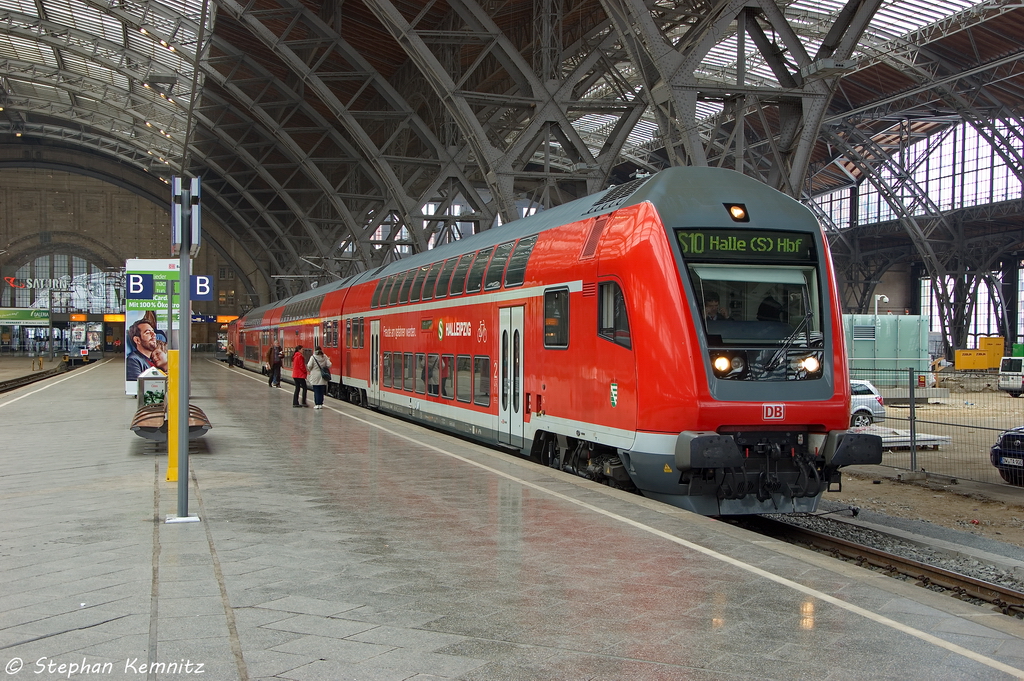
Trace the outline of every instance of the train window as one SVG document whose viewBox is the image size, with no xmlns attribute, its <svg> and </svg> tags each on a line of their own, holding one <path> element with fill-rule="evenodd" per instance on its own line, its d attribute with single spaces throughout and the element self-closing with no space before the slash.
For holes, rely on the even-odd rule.
<svg viewBox="0 0 1024 681">
<path fill-rule="evenodd" d="M 392 273 L 387 279 L 387 280 L 384 284 L 384 290 L 381 294 L 381 307 L 385 307 L 391 303 L 391 294 L 394 287 L 395 280 L 398 278 Z"/>
<path fill-rule="evenodd" d="M 474 404 L 482 406 L 490 406 L 490 358 L 486 356 L 474 356 L 473 375 L 473 383 L 474 387 L 473 400 Z"/>
<path fill-rule="evenodd" d="M 435 397 L 439 394 L 440 376 L 440 359 L 438 354 L 427 354 L 426 372 L 427 394 Z"/>
<path fill-rule="evenodd" d="M 382 362 L 383 385 L 388 388 L 392 387 L 392 357 L 391 353 L 383 353 Z"/>
<path fill-rule="evenodd" d="M 393 305 L 398 304 L 401 286 L 407 273 L 402 273 L 397 275 L 393 275 L 395 279 L 389 294 L 389 305 Z"/>
<path fill-rule="evenodd" d="M 401 286 L 399 299 L 398 303 L 408 303 L 410 290 L 416 273 L 417 271 L 413 270 L 406 273 Z"/>
<path fill-rule="evenodd" d="M 409 298 L 410 302 L 418 302 L 420 299 L 423 283 L 429 268 L 425 266 L 418 269 L 416 272 Z"/>
<path fill-rule="evenodd" d="M 544 347 L 549 348 L 567 348 L 569 341 L 569 291 L 565 288 L 544 291 Z"/>
<path fill-rule="evenodd" d="M 440 272 L 442 263 L 438 262 L 432 264 L 425 279 L 421 298 L 424 302 L 433 298 L 436 281 Z"/>
<path fill-rule="evenodd" d="M 415 358 L 415 392 L 422 394 L 425 393 L 426 385 L 426 371 L 427 371 L 425 354 L 421 353 L 416 353 Z"/>
<path fill-rule="evenodd" d="M 622 290 L 616 282 L 604 282 L 599 285 L 598 294 L 598 334 L 602 337 L 626 348 L 631 348 L 631 341 L 624 296 Z"/>
<path fill-rule="evenodd" d="M 514 413 L 518 413 L 521 404 L 520 397 L 521 388 L 520 384 L 521 364 L 521 347 L 520 330 L 516 329 L 513 334 L 513 347 L 512 351 L 513 361 L 512 374 L 513 394 L 512 405 Z"/>
<path fill-rule="evenodd" d="M 404 362 L 403 371 L 404 389 L 407 391 L 412 391 L 414 386 L 414 357 L 412 353 L 404 353 Z"/>
<path fill-rule="evenodd" d="M 466 293 L 474 293 L 481 290 L 483 278 L 489 261 L 494 248 L 490 247 L 479 252 L 467 278 L 466 289 Z"/>
<path fill-rule="evenodd" d="M 440 385 L 440 393 L 443 398 L 451 399 L 455 397 L 453 375 L 454 359 L 454 355 L 442 355 L 440 359 L 439 371 Z"/>
<path fill-rule="evenodd" d="M 361 348 L 365 347 L 365 318 L 359 318 L 359 324 L 358 328 L 359 332 L 358 339 L 359 337 L 359 343 L 358 347 Z"/>
<path fill-rule="evenodd" d="M 489 291 L 499 289 L 502 284 L 502 276 L 514 244 L 514 242 L 508 242 L 498 246 L 495 250 L 492 260 L 488 268 L 484 284 L 484 290 Z"/>
<path fill-rule="evenodd" d="M 459 355 L 457 359 L 456 366 L 456 395 L 458 400 L 464 402 L 472 402 L 472 361 L 470 356 Z"/>
<path fill-rule="evenodd" d="M 378 283 L 372 295 L 371 302 L 371 308 L 377 308 L 380 300 L 381 294 L 383 290 L 386 279 L 382 279 L 378 280 Z"/>
<path fill-rule="evenodd" d="M 346 331 L 346 335 L 345 348 L 352 348 L 352 319 L 347 319 L 345 325 Z"/>
<path fill-rule="evenodd" d="M 501 349 L 500 358 L 501 364 L 500 377 L 501 410 L 505 412 L 508 408 L 509 397 L 508 390 L 508 381 L 509 359 L 508 355 L 509 349 L 509 334 L 508 330 L 503 330 L 501 337 Z"/>
<path fill-rule="evenodd" d="M 456 266 L 459 258 L 453 258 L 446 261 L 438 279 L 434 296 L 436 298 L 445 298 L 448 294 L 448 286 L 452 273 Z"/>
<path fill-rule="evenodd" d="M 504 284 L 506 288 L 522 285 L 524 283 L 526 266 L 535 244 L 537 240 L 537 236 L 533 236 L 520 240 L 517 244 L 509 260 L 509 264 L 505 273 L 505 279 Z"/>
<path fill-rule="evenodd" d="M 466 254 L 461 257 L 453 275 L 450 286 L 449 295 L 454 296 L 463 294 L 466 276 L 471 266 L 474 254 Z"/>
</svg>

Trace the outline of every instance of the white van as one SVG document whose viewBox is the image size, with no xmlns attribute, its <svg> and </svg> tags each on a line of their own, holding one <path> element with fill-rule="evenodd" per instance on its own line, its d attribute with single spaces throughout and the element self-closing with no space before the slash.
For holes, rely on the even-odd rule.
<svg viewBox="0 0 1024 681">
<path fill-rule="evenodd" d="M 1013 397 L 1020 397 L 1024 390 L 1024 357 L 1003 357 L 1001 360 L 998 381 L 998 388 L 1009 393 Z"/>
</svg>

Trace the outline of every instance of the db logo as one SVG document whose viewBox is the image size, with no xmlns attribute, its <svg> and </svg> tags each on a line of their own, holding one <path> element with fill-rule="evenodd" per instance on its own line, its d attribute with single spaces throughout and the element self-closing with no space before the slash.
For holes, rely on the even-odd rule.
<svg viewBox="0 0 1024 681">
<path fill-rule="evenodd" d="M 785 404 L 763 404 L 763 420 L 783 420 L 785 417 Z"/>
</svg>

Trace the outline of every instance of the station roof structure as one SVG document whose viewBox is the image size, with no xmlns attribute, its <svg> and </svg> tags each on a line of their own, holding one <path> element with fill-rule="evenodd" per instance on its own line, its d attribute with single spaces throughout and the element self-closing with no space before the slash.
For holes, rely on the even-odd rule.
<svg viewBox="0 0 1024 681">
<path fill-rule="evenodd" d="M 202 178 L 204 210 L 223 224 L 284 293 L 298 289 L 281 275 L 340 277 L 520 216 L 525 209 L 551 206 L 670 165 L 701 164 L 733 167 L 802 199 L 904 171 L 895 149 L 967 121 L 999 148 L 1018 179 L 1024 180 L 1020 113 L 1024 96 L 1024 4 L 1016 1 L 924 0 L 404 0 L 253 0 L 0 0 L 0 147 L 71 148 L 122 164 L 166 183 L 172 175 Z M 918 252 L 935 275 L 949 270 L 929 244 L 935 230 L 918 209 L 924 199 L 906 184 L 886 183 L 905 209 L 881 251 L 899 244 Z M 851 261 L 851 282 L 870 268 L 852 236 L 834 226 L 836 252 Z"/>
</svg>

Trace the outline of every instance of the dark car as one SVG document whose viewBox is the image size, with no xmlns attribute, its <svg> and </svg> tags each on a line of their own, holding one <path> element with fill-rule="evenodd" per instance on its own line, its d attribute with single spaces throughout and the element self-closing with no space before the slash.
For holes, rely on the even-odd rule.
<svg viewBox="0 0 1024 681">
<path fill-rule="evenodd" d="M 1006 481 L 1015 485 L 1024 486 L 1024 425 L 1007 431 L 1000 435 L 997 442 L 990 450 L 990 461 L 998 470 L 1001 477 Z"/>
</svg>

